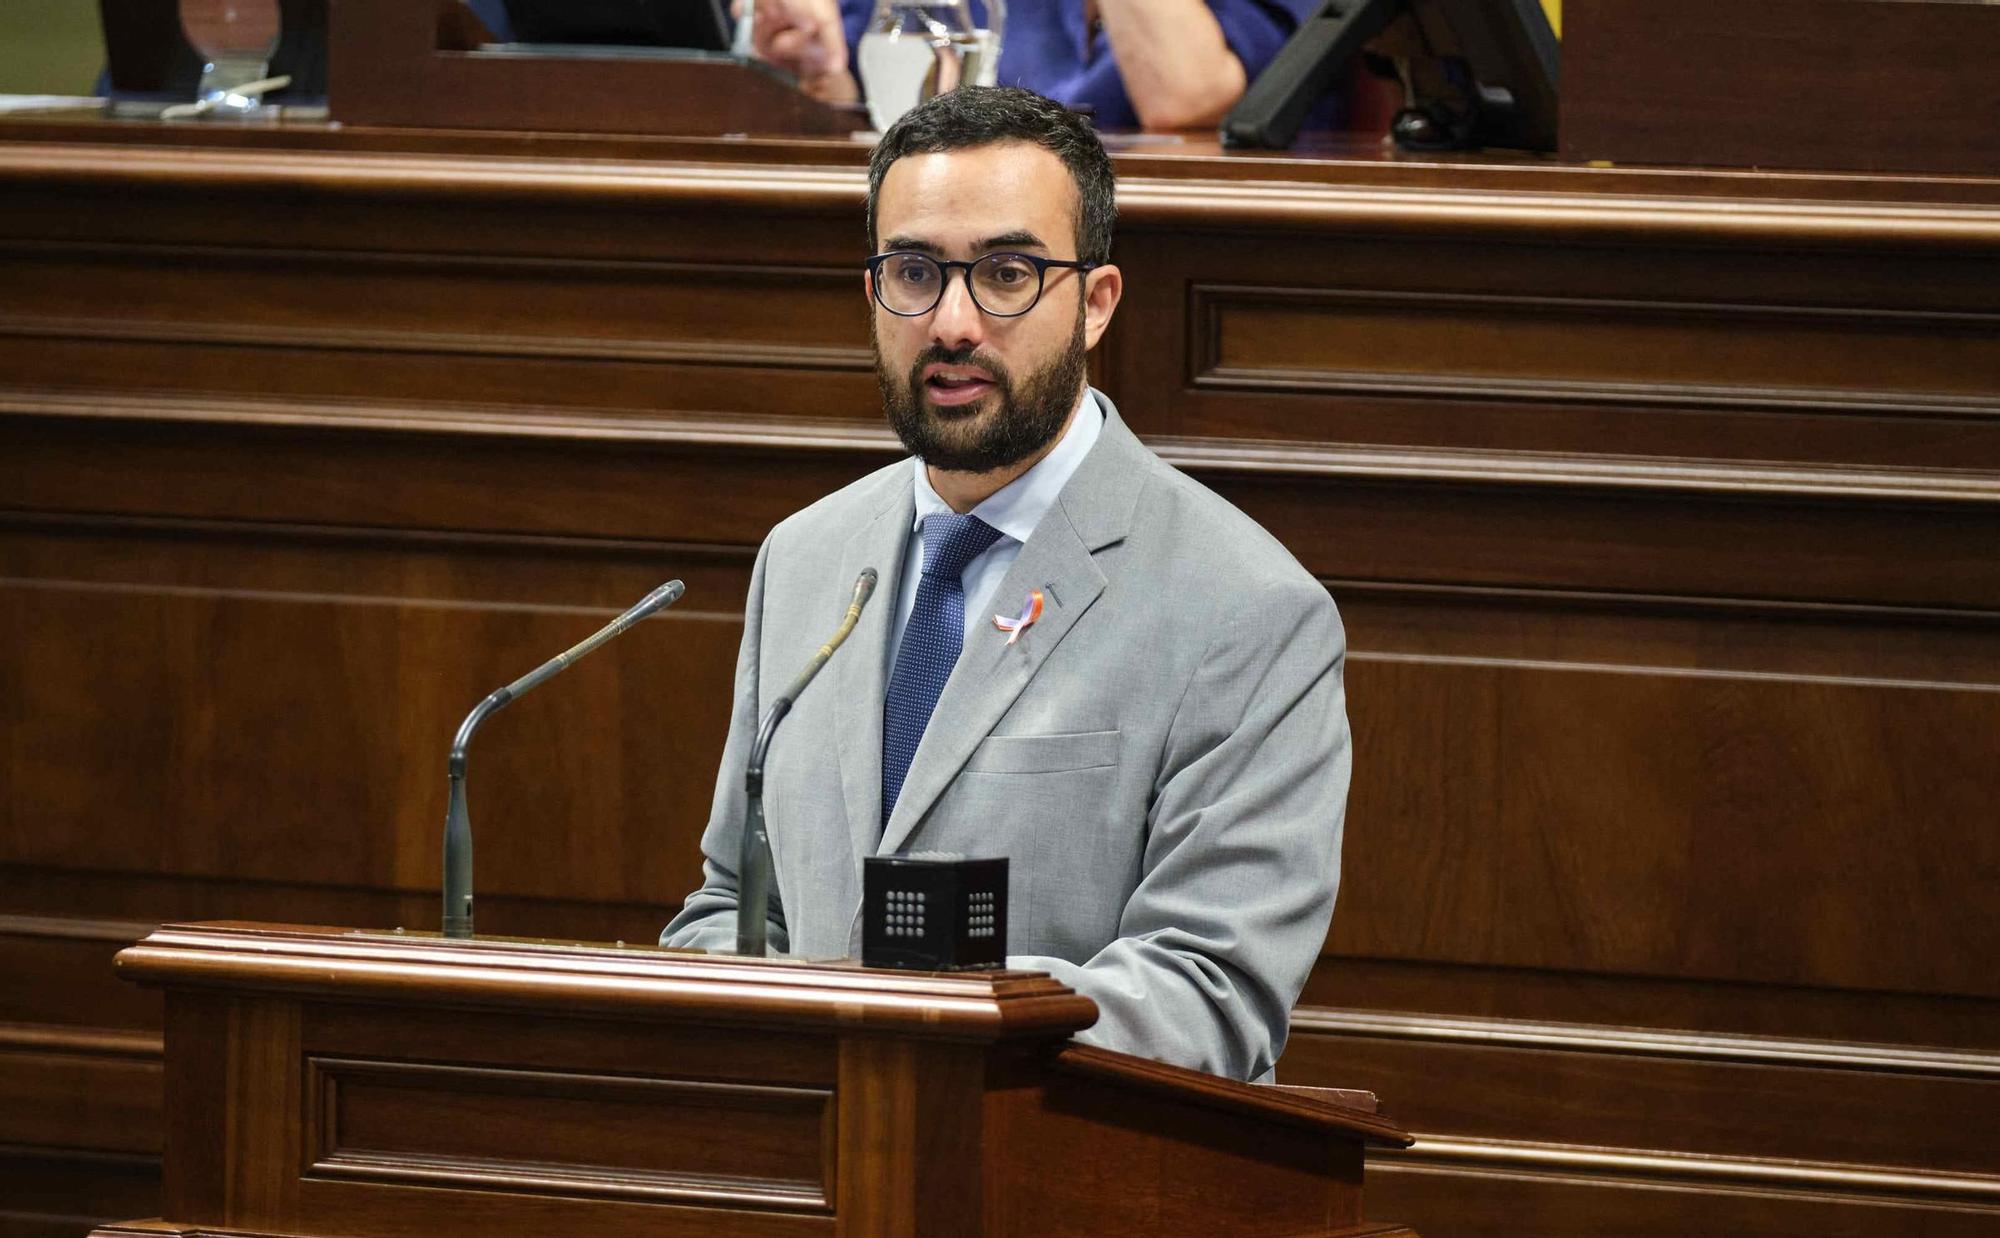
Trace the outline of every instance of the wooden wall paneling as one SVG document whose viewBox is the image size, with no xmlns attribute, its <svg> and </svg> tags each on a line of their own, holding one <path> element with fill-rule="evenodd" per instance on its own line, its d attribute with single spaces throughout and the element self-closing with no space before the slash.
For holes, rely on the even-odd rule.
<svg viewBox="0 0 2000 1238">
<path fill-rule="evenodd" d="M 1938 1175 L 1935 1192 L 2000 1206 L 2000 1194 L 1978 1180 L 2000 1161 L 2000 1129 L 1988 1120 L 2000 1081 L 2000 1054 L 1677 1033 L 1490 1020 L 1433 1020 L 1407 1016 L 1346 1013 L 1301 1018 L 1302 1040 L 1287 1060 L 1307 1069 L 1338 1070 L 1383 1094 L 1407 1097 L 1396 1116 L 1422 1130 L 1453 1132 L 1454 1136 L 1536 1144 L 1614 1147 L 1652 1120 L 1660 1123 L 1649 1146 L 1670 1153 L 1859 1166 L 1880 1171 Z"/>
<path fill-rule="evenodd" d="M 1990 468 L 1997 454 L 1994 356 L 2000 335 L 1999 267 L 1984 257 L 1911 249 L 1828 252 L 1803 237 L 1754 249 L 1603 242 L 1585 245 L 1358 234 L 1331 243 L 1283 233 L 1257 245 L 1134 225 L 1119 243 L 1135 289 L 1164 284 L 1161 301 L 1134 296 L 1123 325 L 1179 349 L 1180 357 L 1149 349 L 1112 376 L 1139 419 L 1156 433 L 1286 441 L 1368 443 L 1581 454 Z"/>
<path fill-rule="evenodd" d="M 1424 1164 L 1385 1153 L 1369 1160 L 1370 1206 L 1411 1218 L 1424 1234 L 1454 1238 L 1494 1238 L 1526 1228 L 1551 1238 L 1584 1238 L 1606 1234 L 1676 1234 L 1690 1231 L 1735 1234 L 1811 1234 L 1839 1238 L 1861 1238 L 1888 1233 L 1921 1238 L 1975 1238 L 1992 1232 L 1994 1213 L 1987 1209 L 1894 1200 L 1835 1188 L 1785 1190 L 1735 1179 L 1705 1180 L 1700 1172 L 1676 1173 L 1672 1162 L 1640 1157 L 1628 1165 L 1611 1157 L 1536 1168 L 1497 1169 L 1470 1156 Z"/>
<path fill-rule="evenodd" d="M 1938 994 L 1831 989 L 1787 984 L 1733 984 L 1704 980 L 1472 965 L 1412 959 L 1383 960 L 1329 948 L 1309 978 L 1298 1008 L 1302 1019 L 1407 1018 L 1432 1021 L 1461 1018 L 1650 1029 L 1676 1037 L 1727 1033 L 1981 1051 L 1992 1044 L 1993 1004 Z"/>
<path fill-rule="evenodd" d="M 0 1147 L 0 1236 L 7 1238 L 77 1238 L 97 1223 L 158 1213 L 160 1167 L 157 1155 L 104 1154 L 42 1147 Z"/>
<path fill-rule="evenodd" d="M 1565 158 L 1652 162 L 1701 162 L 1765 168 L 1832 167 L 2000 173 L 2000 145 L 1979 117 L 1981 99 L 1990 100 L 1983 67 L 2000 48 L 2000 22 L 1982 7 L 1948 3 L 1881 4 L 1863 0 L 1826 7 L 1808 0 L 1777 0 L 1748 12 L 1704 3 L 1667 5 L 1645 0 L 1601 0 L 1582 9 L 1566 29 L 1560 151 Z M 1803 110 L 1792 105 L 1801 98 L 1823 98 L 1821 107 Z"/>
<path fill-rule="evenodd" d="M 76 386 L 78 377 L 130 388 L 135 371 L 152 373 L 147 388 L 192 390 L 266 401 L 288 397 L 340 401 L 606 410 L 668 410 L 810 417 L 866 415 L 873 385 L 857 276 L 849 269 L 747 263 L 687 263 L 196 247 L 125 246 L 106 251 L 71 245 L 21 249 L 6 257 L 22 296 L 0 320 L 22 386 Z M 81 371 L 73 363 L 83 340 L 126 364 Z"/>
<path fill-rule="evenodd" d="M 215 920 L 239 915 L 274 923 L 287 914 L 308 915 L 335 923 L 378 929 L 434 930 L 439 914 L 439 891 L 428 887 L 400 890 L 334 886 L 312 882 L 307 874 L 290 880 L 270 881 L 227 876 L 209 877 L 168 876 L 142 872 L 93 872 L 73 868 L 8 865 L 8 903 L 40 914 L 85 906 L 157 912 L 161 922 Z M 591 941 L 652 941 L 683 892 L 665 910 L 655 901 L 614 902 L 596 898 L 565 899 L 491 892 L 481 897 L 480 922 L 502 936 L 548 936 Z M 65 974 L 49 959 L 38 957 L 28 965 L 31 971 L 58 975 L 65 995 L 39 994 L 39 1009 L 56 1010 L 71 1003 L 76 990 L 96 988 L 105 977 L 97 971 Z M 676 844 L 693 856 L 697 839 L 691 834 Z M 134 1022 L 117 1021 L 111 1027 L 147 1026 L 136 1018 Z M 132 998 L 133 1007 L 144 1010 L 145 998 Z"/>
<path fill-rule="evenodd" d="M 73 915 L 31 915 L 0 912 L 0 1026 L 34 1025 L 73 1029 L 146 1028 L 158 1031 L 161 1005 L 157 995 L 115 981 L 111 971 L 112 956 L 156 927 L 156 923 L 85 918 Z"/>
<path fill-rule="evenodd" d="M 868 1037 L 852 1037 L 841 1043 L 836 1146 L 869 1149 L 873 1170 L 860 1157 L 843 1161 L 837 1188 L 844 1231 L 906 1237 L 939 1229 L 961 1228 L 966 1233 L 1002 1232 L 987 1227 L 1008 1215 L 1009 1201 L 981 1178 L 984 1066 L 980 1050 L 966 1045 L 926 1045 Z M 924 1078 L 934 1081 L 931 1090 L 919 1086 Z"/>
<path fill-rule="evenodd" d="M 1989 553 L 1997 509 L 1983 489 L 1938 492 L 1931 502 L 1908 502 L 1909 491 L 1874 495 L 1863 478 L 1822 476 L 1826 493 L 1818 493 L 1804 476 L 1767 482 L 1748 470 L 1701 476 L 1659 469 L 1653 485 L 1616 486 L 1606 475 L 1578 472 L 1521 476 L 1518 484 L 1466 484 L 1434 474 L 1435 460 L 1413 464 L 1410 479 L 1373 478 L 1340 466 L 1318 476 L 1301 467 L 1288 477 L 1277 468 L 1215 479 L 1216 488 L 1279 534 L 1307 567 L 1323 577 L 1432 585 L 1820 604 L 1854 604 L 1991 614 L 2000 600 L 2000 572 Z"/>
<path fill-rule="evenodd" d="M 546 49 L 539 56 L 481 52 L 486 32 L 451 0 L 425 5 L 396 0 L 350 0 L 332 11 L 328 26 L 329 63 L 327 101 L 331 115 L 341 122 L 437 128 L 552 129 L 644 133 L 648 132 L 846 134 L 866 119 L 859 107 L 826 104 L 801 91 L 786 75 L 719 57 L 654 57 L 591 52 L 589 48 Z"/>
<path fill-rule="evenodd" d="M 1499 1208 L 1547 1233 L 1668 1232 L 1670 1225 L 1702 1225 L 1742 1233 L 1867 1232 L 1870 1224 L 1913 1235 L 1977 1233 L 2000 1217 L 1995 1126 L 1987 1116 L 1999 1061 L 1994 1054 L 1514 1021 L 1330 1012 L 1303 1013 L 1285 1064 L 1292 1077 L 1330 1073 L 1406 1099 L 1396 1116 L 1419 1132 L 1415 1149 L 1370 1155 L 1371 1200 L 1389 1199 L 1427 1233 L 1498 1233 L 1488 1209 Z M 1624 1142 L 1643 1131 L 1643 1147 Z"/>
<path fill-rule="evenodd" d="M 831 1092 L 749 1085 L 634 1080 L 621 1076 L 308 1058 L 305 1172 L 313 1178 L 476 1190 L 519 1190 L 525 1177 L 538 1189 L 644 1201 L 711 1201 L 723 1193 L 777 1211 L 831 1212 L 832 1197 L 822 1133 L 832 1101 Z M 562 1147 L 562 1160 L 592 1167 L 555 1174 L 547 1170 L 548 1149 Z M 691 1137 L 694 1131 L 728 1129 L 726 1141 Z M 724 1176 L 738 1179 L 724 1191 L 716 1185 Z"/>
<path fill-rule="evenodd" d="M 299 1225 L 336 1213 L 374 1214 L 381 1232 L 407 1232 L 411 1225 L 540 1213 L 560 1225 L 563 1201 L 581 1198 L 629 1204 L 608 1214 L 657 1232 L 697 1232 L 716 1215 L 701 1208 L 768 1213 L 771 1233 L 825 1232 L 832 1213 L 835 1167 L 830 1158 L 836 1072 L 831 1043 L 809 1037 L 543 1018 L 514 1020 L 504 1047 L 494 1042 L 481 1015 L 414 1013 L 389 1032 L 356 1007 L 318 1002 L 305 1007 L 302 1043 L 309 1067 L 309 1129 L 315 1133 L 302 1168 Z M 717 1124 L 731 1128 L 734 1151 L 765 1168 L 752 1177 L 714 1173 Z"/>
<path fill-rule="evenodd" d="M 516 255 L 583 259 L 712 261 L 754 250 L 753 263 L 824 262 L 833 252 L 862 258 L 866 145 L 845 143 L 767 148 L 727 144 L 725 158 L 665 163 L 650 145 L 600 153 L 551 134 L 491 135 L 458 152 L 450 134 L 399 135 L 307 127 L 241 150 L 232 145 L 256 133 L 187 132 L 137 125 L 35 135 L 59 140 L 8 145 L 0 154 L 0 226 L 11 239 L 118 244 L 403 252 L 438 255 Z M 217 211 L 218 195 L 229 196 L 245 209 Z M 105 144 L 63 141 L 69 137 L 111 138 L 110 159 Z"/>
<path fill-rule="evenodd" d="M 1351 690 L 1398 704 L 1394 724 L 1378 724 L 1381 708 L 1357 720 L 1357 745 L 1377 753 L 1376 771 L 1357 783 L 1352 810 L 1362 821 L 1398 821 L 1394 843 L 1364 832 L 1349 853 L 1369 878 L 1345 891 L 1335 947 L 1378 958 L 1409 955 L 1442 961 L 1997 997 L 1988 949 L 1996 933 L 1989 845 L 1975 839 L 1994 802 L 1994 774 L 1971 758 L 1938 760 L 1956 736 L 2000 726 L 2000 692 L 1831 684 L 1565 668 L 1432 666 L 1356 659 Z M 1449 779 L 1454 770 L 1507 771 L 1507 795 L 1488 799 Z M 1914 766 L 1930 756 L 1930 773 L 1920 780 L 1877 773 Z"/>
<path fill-rule="evenodd" d="M 1060 1056 L 1062 1088 L 1000 1085 L 986 1096 L 986 1137 L 1002 1141 L 1007 1153 L 985 1188 L 989 1233 L 1085 1235 L 1101 1231 L 1305 1234 L 1348 1234 L 1362 1211 L 1380 1215 L 1372 1199 L 1333 1200 L 1328 1183 L 1358 1188 L 1363 1164 L 1357 1149 L 1328 1138 L 1329 1132 L 1298 1118 L 1270 1152 L 1256 1160 L 1234 1152 L 1250 1118 L 1225 1099 L 1194 1100 L 1198 1121 L 1188 1130 L 1188 1097 L 1169 1080 L 1147 1077 L 1152 1064 L 1137 1066 L 1086 1046 L 1072 1045 Z M 1113 1128 L 1130 1138 L 1129 1154 L 1110 1160 L 1092 1151 Z M 1219 1176 L 1198 1168 L 1219 1154 L 1227 1158 L 1231 1170 Z M 1367 1234 L 1406 1235 L 1402 1226 L 1385 1224 Z"/>
<path fill-rule="evenodd" d="M 114 980 L 110 955 L 152 930 L 152 924 L 65 916 L 0 915 L 0 1237 L 21 1238 L 80 1233 L 93 1223 L 157 1208 L 161 1110 L 160 1003 L 158 997 Z M 9 869 L 9 894 L 18 877 Z"/>
<path fill-rule="evenodd" d="M 213 520 L 707 544 L 753 548 L 810 485 L 840 486 L 891 460 L 886 436 L 807 446 L 795 467 L 774 471 L 751 450 L 769 437 L 743 434 L 718 446 L 698 432 L 631 441 L 616 432 L 592 434 L 562 450 L 535 435 L 386 433 L 365 423 L 328 426 L 349 432 L 331 434 L 278 426 L 229 427 L 198 434 L 171 418 L 133 418 L 117 432 L 118 453 L 106 453 L 102 419 L 10 417 L 0 431 L 0 485 L 23 510 Z M 673 458 L 691 446 L 699 452 L 680 475 Z"/>
<path fill-rule="evenodd" d="M 1923 398 L 1990 394 L 2000 370 L 1990 351 L 2000 314 L 1888 312 L 1882 307 L 1662 302 L 1634 298 L 1500 295 L 1449 291 L 1354 290 L 1201 283 L 1192 288 L 1191 339 L 1204 347 L 1189 360 L 1197 382 L 1218 390 L 1289 386 L 1299 389 L 1374 379 L 1382 384 L 1456 381 L 1468 390 L 1483 382 L 1501 394 L 1528 384 L 1561 384 L 1567 391 L 1622 388 L 1627 399 L 1659 399 L 1698 384 L 1719 392 L 1799 389 L 1804 396 L 1842 391 Z"/>
<path fill-rule="evenodd" d="M 160 1042 L 157 1033 L 128 1033 L 38 1025 L 0 1025 L 0 1145 L 46 1145 L 87 1151 L 142 1155 L 157 1154 L 160 1141 Z"/>
<path fill-rule="evenodd" d="M 213 538 L 149 539 L 201 585 L 131 580 L 39 580 L 16 588 L 21 647 L 36 651 L 20 665 L 7 859 L 19 863 L 278 881 L 306 873 L 331 884 L 414 890 L 435 888 L 437 833 L 443 814 L 442 749 L 469 703 L 555 653 L 688 561 L 726 592 L 705 610 L 687 602 L 496 721 L 475 753 L 470 782 L 483 890 L 626 900 L 675 903 L 698 868 L 689 834 L 660 835 L 661 820 L 704 820 L 729 694 L 712 670 L 734 665 L 744 559 L 636 546 L 597 564 L 585 592 L 583 571 L 555 569 L 554 591 L 537 594 L 536 564 L 562 553 L 546 545 L 506 558 L 498 545 L 467 547 L 467 559 L 488 559 L 461 582 L 437 545 L 405 554 L 366 535 L 283 537 L 251 550 L 234 530 Z M 109 819 L 134 801 L 155 805 L 153 816 L 115 831 L 75 832 L 76 811 Z M 379 592 L 354 586 L 369 575 L 402 581 Z"/>
<path fill-rule="evenodd" d="M 1987 1048 L 1998 1016 L 1984 958 L 1999 940 L 1984 827 L 2000 792 L 1985 761 L 1949 737 L 1991 730 L 1996 647 L 1987 471 L 1995 459 L 1994 270 L 1963 255 L 1841 252 L 1810 242 L 1712 250 L 1609 241 L 1563 248 L 1365 234 L 1327 245 L 1292 234 L 1249 248 L 1223 232 L 1149 231 L 1126 228 L 1120 261 L 1169 285 L 1170 298 L 1132 298 L 1122 328 L 1169 348 L 1114 354 L 1107 375 L 1132 420 L 1265 523 L 1329 581 L 1348 621 L 1357 760 L 1342 897 L 1327 957 L 1305 1000 L 1415 1010 L 1544 1005 L 1591 1019 L 1619 1010 L 1664 1027 L 1781 1028 L 1802 1018 L 1863 1040 L 1939 1035 Z M 1917 1107 L 1831 1147 L 1816 1126 L 1869 1087 L 1804 1069 L 1746 1090 L 1742 1066 L 1714 1058 L 1678 1063 L 1662 1084 L 1597 1046 L 1508 1058 L 1417 1038 L 1397 1043 L 1377 1088 L 1436 1148 L 1377 1158 L 1381 1194 L 1426 1233 L 1479 1233 L 1529 1217 L 1541 1233 L 1868 1229 L 1860 1214 L 1890 1208 L 1900 1232 L 1973 1232 L 1992 1222 L 1993 1151 L 1975 1084 L 1950 1072 L 1911 1095 L 1906 1077 L 1871 1077 L 1873 1092 Z M 1352 1038 L 1315 1035 L 1310 1005 L 1284 1068 L 1288 1080 L 1349 1084 L 1377 1070 Z M 1735 1121 L 1768 1134 L 1761 1155 L 1728 1153 Z M 1506 1114 L 1486 1126 L 1450 1105 L 1484 1100 Z M 1954 1153 L 1921 1132 L 1984 1129 Z M 1818 1148 L 1822 1166 L 1785 1178 L 1782 1163 Z M 1616 1150 L 1655 1121 L 1676 1133 Z M 1603 1092 L 1580 1088 L 1576 1074 L 1602 1072 Z"/>
<path fill-rule="evenodd" d="M 1434 1234 L 1489 1232 L 1500 1214 L 1553 1233 L 1972 1231 L 1992 1221 L 1991 1030 L 1998 1020 L 1989 748 L 2000 700 L 2000 351 L 2000 188 L 1981 182 L 1753 178 L 1613 169 L 1222 157 L 1148 147 L 1119 155 L 1127 300 L 1093 370 L 1153 445 L 1267 525 L 1333 590 L 1347 621 L 1357 758 L 1341 905 L 1282 1070 L 1288 1082 L 1371 1086 L 1432 1145 L 1374 1161 L 1370 1208 Z M 434 922 L 441 751 L 468 706 L 672 574 L 691 585 L 682 604 L 492 723 L 471 762 L 482 929 L 646 941 L 694 881 L 751 557 L 772 522 L 897 454 L 879 418 L 853 261 L 862 254 L 860 147 L 320 131 L 174 134 L 75 127 L 0 147 L 0 866 L 0 1015 L 18 1053 L 90 1058 L 107 1183 L 141 1181 L 145 1102 L 112 1096 L 116 1070 L 146 1069 L 158 1006 L 85 968 L 112 948 L 84 919 L 244 918 L 427 928 Z M 200 1106 L 167 1118 L 166 1137 L 199 1138 Z"/>
</svg>

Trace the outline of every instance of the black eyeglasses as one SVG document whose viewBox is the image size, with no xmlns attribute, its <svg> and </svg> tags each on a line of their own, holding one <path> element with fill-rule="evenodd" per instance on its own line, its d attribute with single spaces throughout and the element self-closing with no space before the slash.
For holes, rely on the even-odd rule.
<svg viewBox="0 0 2000 1238">
<path fill-rule="evenodd" d="M 1098 263 L 1044 258 L 1020 253 L 997 252 L 969 262 L 942 260 L 914 251 L 893 251 L 868 257 L 865 264 L 871 274 L 875 298 L 884 309 L 899 316 L 918 316 L 930 312 L 941 300 L 950 271 L 965 271 L 966 286 L 977 308 L 992 317 L 1013 317 L 1025 314 L 1039 302 L 1048 268 L 1074 269 L 1084 273 L 1097 268 Z"/>
</svg>

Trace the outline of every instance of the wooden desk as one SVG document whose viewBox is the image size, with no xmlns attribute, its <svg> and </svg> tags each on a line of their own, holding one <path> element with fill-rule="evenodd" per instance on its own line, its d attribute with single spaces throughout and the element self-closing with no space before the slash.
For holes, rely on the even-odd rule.
<svg viewBox="0 0 2000 1238">
<path fill-rule="evenodd" d="M 1348 624 L 1356 764 L 1340 910 L 1282 1068 L 1287 1081 L 1373 1088 L 1422 1141 L 1371 1161 L 1371 1208 L 1430 1233 L 1485 1235 L 1526 1218 L 1545 1234 L 1803 1231 L 1985 1232 L 2000 1204 L 1997 763 L 2000 679 L 2000 182 L 1394 160 L 1368 150 L 1234 158 L 1196 144 L 1123 147 L 1118 257 L 1130 291 L 1095 371 L 1142 436 L 1270 527 L 1334 592 Z M 31 1215 L 141 1216 L 158 1122 L 145 1090 L 159 1010 L 111 979 L 108 956 L 150 923 L 195 917 L 431 927 L 448 736 L 471 703 L 670 575 L 690 584 L 681 607 L 489 727 L 473 777 L 482 930 L 645 941 L 693 883 L 752 554 L 776 519 L 897 454 L 879 418 L 859 286 L 863 148 L 853 144 L 20 123 L 0 136 L 0 960 L 0 1191 Z"/>
</svg>

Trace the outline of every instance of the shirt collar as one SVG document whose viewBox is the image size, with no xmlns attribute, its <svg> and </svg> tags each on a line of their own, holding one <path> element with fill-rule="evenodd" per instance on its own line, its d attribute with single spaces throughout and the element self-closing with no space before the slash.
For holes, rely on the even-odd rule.
<svg viewBox="0 0 2000 1238">
<path fill-rule="evenodd" d="M 1097 440 L 1106 420 L 1094 393 L 1087 387 L 1069 426 L 1057 446 L 1021 476 L 981 502 L 970 513 L 1016 542 L 1025 543 Z M 923 460 L 913 459 L 915 506 L 913 528 L 920 530 L 927 515 L 949 513 L 951 509 L 929 483 Z"/>
</svg>

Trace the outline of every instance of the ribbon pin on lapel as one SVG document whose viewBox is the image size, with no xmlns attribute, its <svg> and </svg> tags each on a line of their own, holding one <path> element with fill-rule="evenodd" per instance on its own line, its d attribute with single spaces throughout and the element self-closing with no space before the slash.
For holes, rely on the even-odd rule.
<svg viewBox="0 0 2000 1238">
<path fill-rule="evenodd" d="M 1009 634 L 1006 643 L 1011 646 L 1017 641 L 1025 630 L 1039 619 L 1043 608 L 1043 593 L 1039 590 L 1033 590 L 1026 597 L 1023 608 L 1017 616 L 1011 618 L 998 614 L 993 615 L 993 621 L 996 628 Z"/>
</svg>

